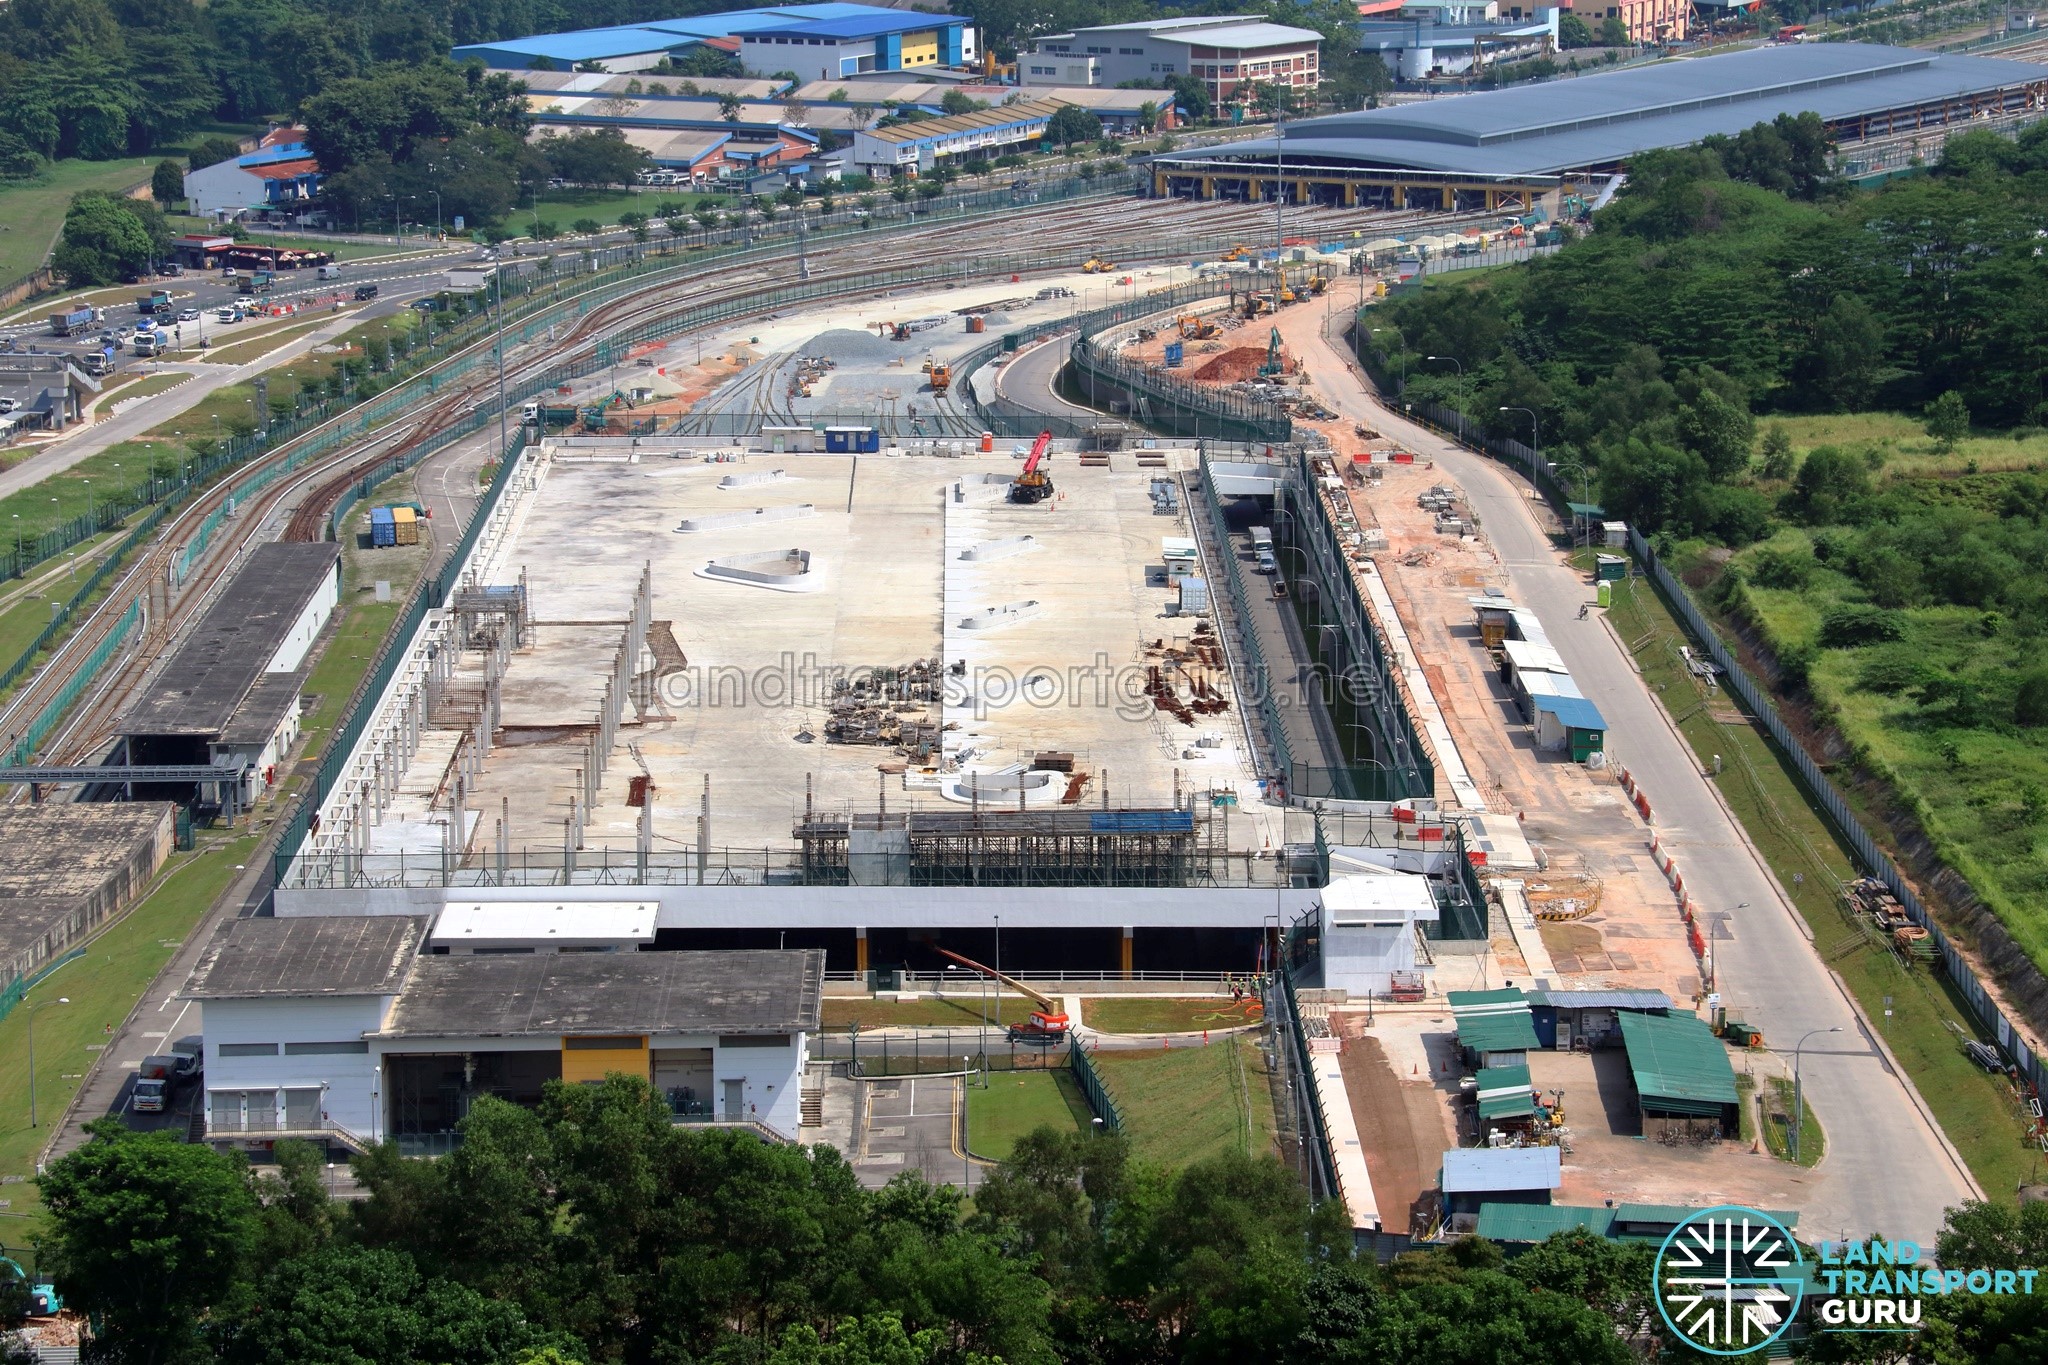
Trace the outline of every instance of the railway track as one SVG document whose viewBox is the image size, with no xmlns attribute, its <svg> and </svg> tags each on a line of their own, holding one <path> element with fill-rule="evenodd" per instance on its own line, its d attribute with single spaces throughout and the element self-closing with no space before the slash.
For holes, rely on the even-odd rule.
<svg viewBox="0 0 2048 1365">
<path fill-rule="evenodd" d="M 102 602 L 0 714 L 0 732 L 13 737 L 65 691 L 139 598 L 144 603 L 138 644 L 40 746 L 44 762 L 90 760 L 110 742 L 118 716 L 154 666 L 238 561 L 245 537 L 228 536 L 207 552 L 175 592 L 170 585 L 170 565 L 206 519 L 221 509 L 231 487 L 267 465 L 259 461 L 171 516 Z M 1095 250 L 1139 261 L 1174 256 L 1191 238 L 1239 236 L 1256 243 L 1274 215 L 1271 205 L 1116 199 L 1023 208 L 992 222 L 910 226 L 872 239 L 824 243 L 808 251 L 812 283 L 857 282 L 875 270 L 878 250 L 900 261 L 926 252 L 972 258 L 978 251 L 1071 250 L 1078 259 Z M 409 429 L 372 438 L 373 454 L 359 443 L 270 486 L 235 511 L 242 527 L 262 527 L 281 507 L 292 506 L 284 539 L 320 540 L 333 508 L 349 487 L 381 464 L 416 449 L 458 421 L 496 381 L 495 371 L 479 366 L 461 383 L 413 410 Z M 793 243 L 768 260 L 736 267 L 715 262 L 589 309 L 564 336 L 539 344 L 540 351 L 506 367 L 507 384 L 523 383 L 592 352 L 603 335 L 662 317 L 686 302 L 691 308 L 745 299 L 793 278 L 796 251 Z M 1287 235 L 1325 241 L 1356 231 L 1384 235 L 1492 218 L 1498 215 L 1396 213 L 1289 206 Z M 441 365 L 492 345 L 483 337 Z M 289 445 L 269 458 L 286 458 Z"/>
</svg>

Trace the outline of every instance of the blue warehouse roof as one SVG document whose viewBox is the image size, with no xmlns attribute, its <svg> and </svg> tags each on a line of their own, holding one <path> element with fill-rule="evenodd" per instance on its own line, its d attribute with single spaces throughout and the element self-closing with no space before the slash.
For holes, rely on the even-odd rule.
<svg viewBox="0 0 2048 1365">
<path fill-rule="evenodd" d="M 1443 1154 L 1441 1173 L 1442 1190 L 1446 1194 L 1548 1190 L 1561 1187 L 1561 1152 L 1555 1145 L 1521 1148 L 1480 1148 L 1447 1150 Z"/>
<path fill-rule="evenodd" d="M 591 61 L 694 46 L 695 37 L 657 29 L 625 27 L 536 36 L 454 47 L 453 56 L 458 61 L 473 56 L 489 61 L 496 57 L 546 58 L 552 61 L 570 62 Z"/>
<path fill-rule="evenodd" d="M 1287 156 L 1350 162 L 1359 166 L 1487 176 L 1546 175 L 1616 163 L 1644 150 L 1691 145 L 1709 134 L 1733 134 L 1781 115 L 1812 111 L 1832 121 L 2001 89 L 2048 82 L 2048 70 L 2029 63 L 1862 44 L 1783 44 L 1532 85 L 1321 117 L 1289 125 L 1284 136 Z M 1271 159 L 1273 138 L 1156 158 L 1163 165 L 1223 158 Z"/>
<path fill-rule="evenodd" d="M 962 26 L 965 21 L 955 16 L 913 11 L 872 13 L 811 21 L 797 20 L 757 31 L 777 35 L 791 35 L 839 40 L 862 38 L 901 32 L 909 32 Z"/>
</svg>

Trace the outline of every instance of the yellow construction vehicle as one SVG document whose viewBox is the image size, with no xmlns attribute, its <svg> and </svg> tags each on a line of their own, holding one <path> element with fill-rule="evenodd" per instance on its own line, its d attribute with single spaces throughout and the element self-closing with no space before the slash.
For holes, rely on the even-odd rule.
<svg viewBox="0 0 2048 1365">
<path fill-rule="evenodd" d="M 1111 262 L 1095 257 L 1091 257 L 1080 266 L 1082 273 L 1109 273 L 1115 270 L 1115 265 Z"/>
<path fill-rule="evenodd" d="M 1331 283 L 1330 278 L 1319 274 L 1308 280 L 1308 288 L 1314 295 L 1323 295 Z"/>
<path fill-rule="evenodd" d="M 950 362 L 940 361 L 928 361 L 926 367 L 932 392 L 936 395 L 943 396 L 948 392 L 950 385 Z"/>
<path fill-rule="evenodd" d="M 1283 283 L 1278 292 L 1278 303 L 1283 306 L 1290 305 L 1298 301 L 1298 297 L 1292 287 Z"/>
<path fill-rule="evenodd" d="M 1219 333 L 1215 323 L 1196 315 L 1185 315 L 1177 319 L 1177 328 L 1182 338 L 1200 340 L 1212 339 Z"/>
</svg>

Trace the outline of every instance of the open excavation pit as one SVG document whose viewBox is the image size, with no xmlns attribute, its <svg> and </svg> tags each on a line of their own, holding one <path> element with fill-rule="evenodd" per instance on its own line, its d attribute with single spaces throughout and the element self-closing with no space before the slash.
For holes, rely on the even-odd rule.
<svg viewBox="0 0 2048 1365">
<path fill-rule="evenodd" d="M 811 552 L 800 547 L 784 550 L 770 550 L 712 559 L 695 572 L 698 577 L 785 592 L 813 592 L 823 587 L 823 578 L 815 572 Z"/>
<path fill-rule="evenodd" d="M 1009 481 L 1016 461 L 1007 453 L 948 459 L 819 453 L 777 457 L 785 477 L 746 486 L 754 508 L 734 511 L 719 477 L 647 479 L 644 465 L 543 463 L 537 487 L 525 492 L 487 579 L 524 583 L 532 631 L 498 663 L 512 735 L 499 730 L 479 761 L 422 745 L 424 800 L 445 810 L 458 777 L 467 811 L 463 865 L 489 864 L 502 820 L 507 847 L 548 857 L 633 856 L 642 809 L 651 811 L 653 853 L 678 858 L 702 846 L 758 867 L 770 850 L 789 850 L 805 811 L 960 812 L 961 805 L 1099 814 L 1101 807 L 1193 807 L 1219 848 L 1258 851 L 1285 841 L 1278 817 L 1261 804 L 1233 688 L 1219 669 L 1199 685 L 1158 663 L 1165 651 L 1196 655 L 1205 620 L 1170 616 L 1162 541 L 1192 536 L 1186 517 L 1157 515 L 1151 488 L 1160 471 L 1131 451 L 1085 467 L 1063 451 L 1051 463 L 1058 496 L 1033 506 L 955 503 L 956 479 Z M 413 841 L 435 854 L 441 834 L 424 821 Z M 852 499 L 811 500 L 825 487 L 850 490 Z M 486 670 L 467 649 L 458 676 Z M 677 529 L 714 536 L 711 554 Z M 474 707 L 462 711 L 463 734 L 476 734 Z M 618 662 L 622 643 L 638 640 L 632 660 Z M 800 546 L 787 523 L 804 521 Z"/>
</svg>

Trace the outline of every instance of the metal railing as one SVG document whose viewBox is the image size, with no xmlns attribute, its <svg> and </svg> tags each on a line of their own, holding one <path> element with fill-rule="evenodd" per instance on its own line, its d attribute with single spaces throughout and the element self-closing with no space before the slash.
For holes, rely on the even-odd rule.
<svg viewBox="0 0 2048 1365">
<path fill-rule="evenodd" d="M 1951 981 L 1979 1025 L 1997 1042 L 2037 1091 L 2048 1086 L 2048 1067 L 2019 1034 L 1951 937 L 1945 933 L 1892 858 L 1860 822 L 1846 798 L 1809 755 L 1779 713 L 1767 690 L 1753 679 L 1733 651 L 1727 648 L 1682 583 L 1664 565 L 1653 548 L 1633 526 L 1629 528 L 1629 547 L 1697 643 L 1722 672 L 1727 687 L 1760 722 L 1810 798 L 1821 807 L 1863 868 L 1891 891 L 1916 925 L 1925 930 Z"/>
<path fill-rule="evenodd" d="M 1649 543 L 1633 525 L 1628 530 L 1629 547 L 1690 634 L 1722 672 L 1728 688 L 1762 725 L 1809 798 L 1821 807 L 1859 864 L 1893 893 L 1917 926 L 1923 928 L 1951 981 L 1979 1026 L 1997 1042 L 2037 1092 L 2048 1085 L 2048 1063 L 2027 1044 L 1956 944 L 1946 934 L 1891 857 L 1858 819 L 1849 803 L 1784 722 L 1767 689 L 1758 683 L 1721 639 L 1682 582 L 1666 568 Z M 1432 403 L 1416 403 L 1412 407 L 1469 448 L 1534 474 L 1536 487 L 1558 508 L 1571 497 L 1554 467 L 1518 441 L 1471 437 L 1481 427 L 1463 414 Z"/>
<path fill-rule="evenodd" d="M 1069 1039 L 1068 1063 L 1076 1083 L 1095 1115 L 1111 1134 L 1121 1134 L 1123 1122 L 1120 1108 L 1111 1090 L 1093 1064 L 1087 1047 L 1078 1036 Z"/>
<path fill-rule="evenodd" d="M 1302 1149 L 1307 1162 L 1306 1183 L 1312 1200 L 1318 1203 L 1343 1197 L 1335 1173 L 1334 1158 L 1316 1086 L 1306 1038 L 1290 973 L 1283 969 L 1269 975 L 1266 993 L 1267 1016 L 1276 1034 L 1276 1063 L 1284 1062 L 1287 1087 L 1292 1099 Z"/>
</svg>

